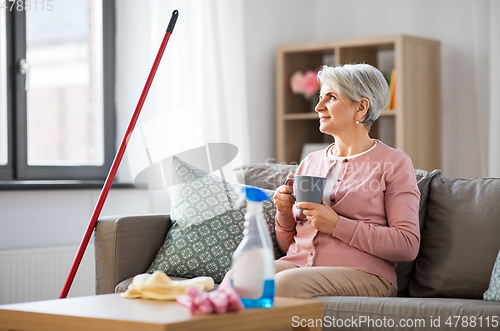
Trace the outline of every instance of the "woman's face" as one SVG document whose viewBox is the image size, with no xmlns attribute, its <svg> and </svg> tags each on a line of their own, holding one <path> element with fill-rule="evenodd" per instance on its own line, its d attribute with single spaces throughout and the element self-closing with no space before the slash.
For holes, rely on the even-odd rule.
<svg viewBox="0 0 500 331">
<path fill-rule="evenodd" d="M 332 135 L 336 135 L 340 132 L 352 129 L 355 124 L 356 119 L 355 116 L 359 103 L 351 100 L 345 97 L 341 97 L 335 89 L 330 86 L 323 84 L 320 93 L 319 102 L 314 110 L 318 113 L 320 120 L 320 125 L 319 130 L 324 133 Z"/>
</svg>

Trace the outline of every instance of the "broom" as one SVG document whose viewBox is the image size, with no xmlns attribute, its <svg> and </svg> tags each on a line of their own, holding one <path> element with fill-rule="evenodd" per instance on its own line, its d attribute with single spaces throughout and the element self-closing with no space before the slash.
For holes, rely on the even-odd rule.
<svg viewBox="0 0 500 331">
<path fill-rule="evenodd" d="M 114 179 L 137 121 L 150 88 L 169 39 L 172 33 L 178 17 L 178 11 L 174 10 L 162 42 L 145 85 L 125 134 L 117 152 L 101 192 L 84 236 L 80 245 L 65 283 L 59 298 L 66 298 L 78 269 L 93 232 Z"/>
</svg>

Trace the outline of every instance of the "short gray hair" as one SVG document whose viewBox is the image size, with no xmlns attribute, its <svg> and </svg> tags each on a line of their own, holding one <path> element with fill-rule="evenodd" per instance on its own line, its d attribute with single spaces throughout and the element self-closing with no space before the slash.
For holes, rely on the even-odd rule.
<svg viewBox="0 0 500 331">
<path fill-rule="evenodd" d="M 354 101 L 359 102 L 363 98 L 369 99 L 369 107 L 365 117 L 362 122 L 369 130 L 372 124 L 379 116 L 388 103 L 390 94 L 388 84 L 382 73 L 378 69 L 371 65 L 367 64 L 346 64 L 337 67 L 329 66 L 323 66 L 322 70 L 318 72 L 318 79 L 321 85 L 326 85 L 336 89 L 340 96 L 349 98 Z"/>
</svg>

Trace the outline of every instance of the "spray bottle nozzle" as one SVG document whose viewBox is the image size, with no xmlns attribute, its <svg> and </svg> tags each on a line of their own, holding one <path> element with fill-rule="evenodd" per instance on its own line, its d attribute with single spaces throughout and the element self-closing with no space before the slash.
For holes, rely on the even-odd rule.
<svg viewBox="0 0 500 331">
<path fill-rule="evenodd" d="M 256 202 L 262 202 L 268 200 L 269 200 L 269 198 L 265 192 L 258 188 L 257 187 L 243 186 L 240 190 L 236 188 L 235 189 L 236 193 L 240 196 L 239 197 L 234 206 L 233 209 L 239 209 L 246 197 L 249 201 Z"/>
<path fill-rule="evenodd" d="M 256 187 L 248 187 L 248 186 L 242 188 L 242 194 L 245 194 L 248 200 L 254 202 L 262 202 L 268 200 L 269 200 L 269 198 L 265 192 L 260 189 Z"/>
</svg>

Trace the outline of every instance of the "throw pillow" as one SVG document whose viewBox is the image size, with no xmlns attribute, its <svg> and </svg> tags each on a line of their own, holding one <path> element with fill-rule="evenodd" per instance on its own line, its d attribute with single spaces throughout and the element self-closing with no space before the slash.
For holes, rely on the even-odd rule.
<svg viewBox="0 0 500 331">
<path fill-rule="evenodd" d="M 491 276 L 491 272 L 500 247 L 498 236 L 500 232 L 500 204 L 498 204 L 498 194 L 500 190 L 500 178 L 450 179 L 439 175 L 433 177 L 431 181 L 426 220 L 424 226 L 421 230 L 421 240 L 419 253 L 416 259 L 415 269 L 409 285 L 409 295 L 416 297 L 448 297 L 474 299 L 483 299 L 483 295 L 488 286 Z"/>
<path fill-rule="evenodd" d="M 244 215 L 246 211 L 246 203 L 242 204 L 238 209 L 232 209 L 239 195 L 234 191 L 244 185 L 229 183 L 215 175 L 206 173 L 174 156 L 173 161 L 173 179 L 174 185 L 169 191 L 171 198 L 171 219 L 173 224 L 164 243 L 152 264 L 146 272 L 151 273 L 159 269 L 170 276 L 189 278 L 200 276 L 212 276 L 216 283 L 220 283 L 231 266 L 231 256 L 243 237 L 243 231 Z M 282 256 L 278 246 L 274 227 L 276 210 L 272 200 L 263 202 L 264 214 L 273 242 L 276 259 Z M 274 191 L 264 190 L 269 197 L 273 197 Z"/>
<path fill-rule="evenodd" d="M 499 301 L 500 303 L 500 250 L 499 253 L 496 259 L 492 273 L 490 281 L 488 290 L 484 293 L 484 297 L 483 295 L 484 300 L 493 301 Z"/>
<path fill-rule="evenodd" d="M 430 183 L 433 177 L 441 174 L 441 170 L 437 169 L 429 173 L 420 169 L 416 169 L 414 170 L 419 190 L 421 195 L 419 209 L 419 220 L 420 232 L 423 229 L 428 207 L 428 198 L 430 190 Z M 398 296 L 408 296 L 410 292 L 408 288 L 415 268 L 415 260 L 407 262 L 401 262 L 397 264 L 396 270 L 398 286 Z"/>
</svg>

